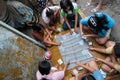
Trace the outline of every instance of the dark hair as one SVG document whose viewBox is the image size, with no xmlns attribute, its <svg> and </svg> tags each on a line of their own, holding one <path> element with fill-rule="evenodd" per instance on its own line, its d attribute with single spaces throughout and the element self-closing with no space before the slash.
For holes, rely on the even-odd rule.
<svg viewBox="0 0 120 80">
<path fill-rule="evenodd" d="M 60 3 L 61 10 L 62 8 L 64 12 L 67 13 L 66 9 L 68 8 L 66 7 L 70 7 L 70 11 L 71 9 L 72 13 L 74 8 L 71 1 L 69 0 L 61 0 Z"/>
<path fill-rule="evenodd" d="M 48 10 L 46 12 L 46 16 L 49 17 L 54 14 L 54 11 L 52 9 L 48 8 Z"/>
<path fill-rule="evenodd" d="M 114 47 L 114 52 L 116 56 L 116 57 L 120 57 L 120 43 L 116 43 Z"/>
<path fill-rule="evenodd" d="M 38 23 L 34 23 L 33 25 L 32 23 L 32 29 L 38 31 L 42 30 L 43 29 L 43 25 Z"/>
<path fill-rule="evenodd" d="M 47 80 L 49 79 L 43 78 L 40 80 Z"/>
<path fill-rule="evenodd" d="M 88 21 L 88 24 L 92 29 L 97 27 L 97 24 L 98 22 L 95 16 L 91 16 Z"/>
<path fill-rule="evenodd" d="M 96 30 L 96 33 L 101 32 L 103 29 L 107 31 L 109 29 L 105 24 L 109 23 L 108 22 L 106 18 L 106 15 L 102 13 L 102 16 L 100 17 L 99 18 L 97 14 L 95 14 L 89 18 L 88 23 L 88 24 L 91 28 Z"/>
<path fill-rule="evenodd" d="M 48 75 L 50 72 L 51 66 L 49 62 L 45 60 L 39 62 L 38 69 L 42 75 Z"/>
<path fill-rule="evenodd" d="M 96 80 L 93 76 L 89 74 L 90 75 L 87 75 L 81 78 L 83 79 L 80 80 Z"/>
</svg>

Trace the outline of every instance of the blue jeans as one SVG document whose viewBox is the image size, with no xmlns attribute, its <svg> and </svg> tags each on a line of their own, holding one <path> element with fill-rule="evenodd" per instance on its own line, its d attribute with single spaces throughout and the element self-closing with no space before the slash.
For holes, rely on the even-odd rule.
<svg viewBox="0 0 120 80">
<path fill-rule="evenodd" d="M 75 22 L 75 15 L 69 17 L 68 16 L 66 17 L 68 21 L 68 23 L 69 23 L 71 28 L 74 28 Z M 69 29 L 65 21 L 64 22 L 62 25 L 62 29 L 64 30 L 68 30 Z M 82 19 L 80 15 L 81 14 L 78 14 L 78 18 L 77 27 L 79 25 L 79 21 Z"/>
</svg>

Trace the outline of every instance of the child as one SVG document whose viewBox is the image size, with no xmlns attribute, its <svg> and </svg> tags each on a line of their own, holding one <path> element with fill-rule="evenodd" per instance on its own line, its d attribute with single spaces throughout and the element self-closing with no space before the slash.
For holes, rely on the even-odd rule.
<svg viewBox="0 0 120 80">
<path fill-rule="evenodd" d="M 80 23 L 80 32 L 83 37 L 84 34 L 82 29 L 87 30 L 88 33 L 88 31 L 92 33 L 93 34 L 88 34 L 84 36 L 89 37 L 95 37 L 96 41 L 100 44 L 104 44 L 109 38 L 111 31 L 111 29 L 114 25 L 114 20 L 107 14 L 99 12 L 100 13 L 96 13 L 81 20 Z"/>
<path fill-rule="evenodd" d="M 60 7 L 58 6 L 49 6 L 51 7 L 46 7 L 42 12 L 42 18 L 47 27 L 49 31 L 60 32 L 56 29 L 55 24 L 58 22 L 60 22 L 60 12 L 59 14 Z"/>
<path fill-rule="evenodd" d="M 52 70 L 51 72 L 51 66 L 49 62 L 45 60 L 44 60 L 40 62 L 39 61 L 38 70 L 36 74 L 36 76 L 37 80 L 62 80 L 64 77 L 65 72 L 69 64 L 69 62 L 66 63 L 64 69 L 60 71 L 61 70 L 56 71 L 58 70 L 54 71 Z"/>
<path fill-rule="evenodd" d="M 99 59 L 98 60 L 103 62 L 104 64 L 103 63 L 102 68 L 105 72 L 110 73 L 112 73 L 118 71 L 120 71 L 120 65 L 118 65 L 118 61 L 117 58 L 120 58 L 120 43 L 116 43 L 112 41 L 108 41 L 105 46 L 106 46 L 106 49 L 95 48 L 91 47 L 90 50 L 93 50 L 104 54 L 108 54 L 109 55 L 105 60 Z"/>
<path fill-rule="evenodd" d="M 40 24 L 33 24 L 32 29 L 33 29 L 32 34 L 35 39 L 41 42 L 42 42 L 47 46 L 55 45 L 58 46 L 62 43 L 57 43 L 53 42 L 50 36 L 51 35 L 48 35 L 45 29 L 47 28 L 44 28 L 44 26 Z"/>
<path fill-rule="evenodd" d="M 83 67 L 86 71 L 83 72 L 78 74 L 79 75 L 76 75 L 76 79 L 75 78 L 75 77 L 70 79 L 71 80 L 100 80 L 104 80 L 103 76 L 100 72 L 97 64 L 95 61 L 91 61 L 89 62 L 85 65 L 81 63 L 78 61 L 76 61 L 77 66 Z"/>
<path fill-rule="evenodd" d="M 69 0 L 61 0 L 60 2 L 60 6 L 62 10 L 61 9 L 61 14 L 64 18 L 64 22 L 62 26 L 63 30 L 68 30 L 69 28 L 71 34 L 72 32 L 71 28 L 74 28 L 74 30 L 77 34 L 78 30 L 77 27 L 79 24 L 79 20 L 80 22 L 81 17 L 78 12 L 78 8 L 76 3 L 74 3 Z"/>
</svg>

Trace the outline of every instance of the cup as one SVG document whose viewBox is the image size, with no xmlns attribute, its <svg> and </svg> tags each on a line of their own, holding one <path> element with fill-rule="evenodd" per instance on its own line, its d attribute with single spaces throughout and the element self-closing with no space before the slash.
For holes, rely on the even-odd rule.
<svg viewBox="0 0 120 80">
<path fill-rule="evenodd" d="M 47 51 L 45 54 L 45 59 L 51 59 L 52 55 L 50 51 Z"/>
</svg>

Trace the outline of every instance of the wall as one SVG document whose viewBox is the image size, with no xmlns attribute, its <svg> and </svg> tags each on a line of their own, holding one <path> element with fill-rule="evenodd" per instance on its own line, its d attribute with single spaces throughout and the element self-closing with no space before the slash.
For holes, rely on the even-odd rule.
<svg viewBox="0 0 120 80">
<path fill-rule="evenodd" d="M 4 28 L 0 24 L 0 80 L 35 80 L 35 74 L 37 70 L 37 66 L 38 62 L 43 54 L 44 50 L 41 48 L 26 40 L 12 32 Z"/>
</svg>

